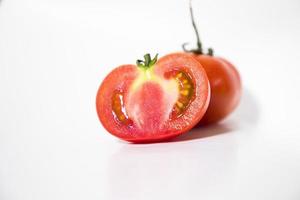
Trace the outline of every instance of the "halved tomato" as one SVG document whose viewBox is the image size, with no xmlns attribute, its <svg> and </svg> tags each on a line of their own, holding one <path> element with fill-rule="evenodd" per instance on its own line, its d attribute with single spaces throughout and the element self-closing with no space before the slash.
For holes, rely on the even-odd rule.
<svg viewBox="0 0 300 200">
<path fill-rule="evenodd" d="M 157 56 L 152 60 L 149 54 L 144 55 L 145 61 L 138 60 L 136 65 L 123 65 L 113 70 L 104 80 L 100 86 L 96 98 L 96 106 L 98 115 L 101 122 L 106 130 L 119 138 L 132 142 L 152 142 L 164 140 L 177 136 L 189 130 L 199 122 L 207 109 L 210 97 L 210 88 L 208 79 L 205 72 L 200 63 L 191 56 L 183 53 L 173 53 L 160 58 L 157 62 Z"/>
</svg>

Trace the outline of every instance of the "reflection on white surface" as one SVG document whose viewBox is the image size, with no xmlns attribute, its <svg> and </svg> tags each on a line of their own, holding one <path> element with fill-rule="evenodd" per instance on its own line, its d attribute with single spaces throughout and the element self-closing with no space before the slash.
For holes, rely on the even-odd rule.
<svg viewBox="0 0 300 200">
<path fill-rule="evenodd" d="M 176 199 L 185 199 L 186 194 L 191 194 L 190 199 L 197 199 L 197 194 L 200 192 L 202 197 L 222 197 L 213 191 L 219 190 L 224 191 L 231 190 L 230 185 L 235 177 L 235 170 L 237 163 L 237 146 L 234 134 L 230 134 L 226 139 L 221 142 L 218 138 L 211 137 L 201 138 L 191 140 L 179 141 L 149 145 L 136 145 L 126 144 L 110 158 L 108 169 L 107 183 L 109 187 L 107 191 L 110 199 L 158 199 L 156 198 L 167 199 L 172 193 L 172 197 Z"/>
</svg>

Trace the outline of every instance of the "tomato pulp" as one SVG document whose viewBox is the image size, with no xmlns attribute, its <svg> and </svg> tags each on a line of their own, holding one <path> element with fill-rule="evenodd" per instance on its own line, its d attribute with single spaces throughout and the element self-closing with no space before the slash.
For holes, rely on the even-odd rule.
<svg viewBox="0 0 300 200">
<path fill-rule="evenodd" d="M 156 57 L 152 60 L 149 54 L 144 55 L 145 61 L 138 60 L 136 65 L 123 65 L 115 69 L 109 73 L 100 86 L 96 98 L 96 107 L 99 119 L 107 131 L 121 139 L 136 143 L 149 142 L 154 142 L 168 139 L 179 135 L 191 129 L 200 121 L 207 109 L 210 98 L 210 88 L 208 79 L 206 74 L 200 63 L 191 56 L 184 53 L 173 53 L 160 58 L 157 62 Z"/>
</svg>

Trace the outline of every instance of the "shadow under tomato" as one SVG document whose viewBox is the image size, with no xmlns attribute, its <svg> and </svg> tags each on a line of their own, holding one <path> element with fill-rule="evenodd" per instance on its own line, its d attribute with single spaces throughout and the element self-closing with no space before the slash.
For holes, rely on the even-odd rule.
<svg viewBox="0 0 300 200">
<path fill-rule="evenodd" d="M 248 89 L 246 87 L 243 91 L 243 92 L 240 104 L 237 109 L 233 112 L 232 116 L 228 116 L 230 121 L 231 119 L 232 123 L 236 123 L 244 127 L 251 128 L 255 128 L 258 124 L 260 116 L 260 112 L 259 103 L 252 92 Z"/>
<path fill-rule="evenodd" d="M 227 118 L 222 121 L 218 123 L 205 126 L 201 126 L 193 128 L 192 130 L 187 133 L 177 137 L 168 142 L 180 142 L 184 141 L 200 139 L 217 136 L 239 130 L 249 129 L 254 128 L 257 126 L 259 118 L 259 107 L 257 101 L 253 95 L 248 89 L 244 89 L 240 104 L 236 110 Z"/>
<path fill-rule="evenodd" d="M 199 139 L 216 136 L 219 135 L 227 133 L 233 130 L 228 123 L 219 123 L 218 124 L 214 124 L 206 126 L 200 127 L 198 127 L 193 129 L 187 133 L 179 136 L 170 141 L 171 142 L 176 142 L 192 140 Z"/>
<path fill-rule="evenodd" d="M 224 191 L 230 191 L 236 173 L 238 144 L 235 137 L 229 137 L 220 142 L 217 140 L 193 140 L 186 142 L 162 143 L 158 143 L 134 145 L 123 143 L 117 151 L 111 155 L 108 161 L 106 181 L 107 189 L 106 191 L 107 199 L 145 199 L 145 195 L 149 199 L 186 199 L 186 193 L 194 197 L 188 199 L 199 199 L 199 195 L 207 198 L 204 199 L 222 199 L 221 194 L 214 192 L 219 190 Z M 217 129 L 222 129 L 221 125 L 217 128 L 210 128 L 217 132 Z M 207 134 L 209 135 L 209 129 L 205 128 Z M 192 130 L 197 136 L 197 130 Z M 188 133 L 191 138 L 193 134 Z M 185 135 L 186 139 L 190 137 Z"/>
</svg>

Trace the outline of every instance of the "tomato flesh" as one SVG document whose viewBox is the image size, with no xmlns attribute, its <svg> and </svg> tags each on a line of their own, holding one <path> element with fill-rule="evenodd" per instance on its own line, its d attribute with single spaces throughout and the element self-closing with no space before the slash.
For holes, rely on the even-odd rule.
<svg viewBox="0 0 300 200">
<path fill-rule="evenodd" d="M 154 134 L 161 129 L 161 127 L 168 117 L 167 115 L 167 110 L 169 110 L 168 106 L 168 102 L 164 99 L 165 97 L 161 87 L 156 83 L 150 82 L 146 82 L 134 93 L 128 102 L 128 109 L 130 117 L 133 119 L 136 125 L 139 129 L 143 129 L 146 133 L 150 135 Z"/>
<path fill-rule="evenodd" d="M 150 69 L 144 70 L 132 65 L 121 66 L 111 72 L 104 80 L 99 88 L 96 100 L 97 113 L 101 122 L 108 132 L 122 139 L 133 142 L 151 142 L 165 140 L 174 137 L 191 129 L 202 117 L 207 109 L 210 97 L 209 83 L 204 70 L 199 63 L 189 55 L 181 53 L 175 53 L 163 57 Z"/>
</svg>

